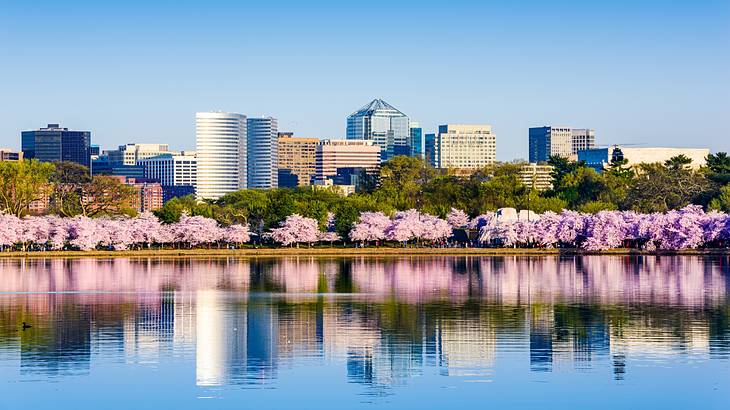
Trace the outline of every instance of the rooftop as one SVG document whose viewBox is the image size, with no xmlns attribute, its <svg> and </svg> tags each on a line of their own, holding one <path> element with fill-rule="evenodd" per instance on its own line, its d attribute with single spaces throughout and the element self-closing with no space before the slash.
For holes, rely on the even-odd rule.
<svg viewBox="0 0 730 410">
<path fill-rule="evenodd" d="M 350 116 L 356 116 L 369 115 L 375 112 L 380 111 L 386 111 L 390 113 L 395 113 L 406 117 L 406 115 L 388 103 L 381 99 L 374 99 L 369 103 L 362 107 L 357 111 L 351 114 Z"/>
</svg>

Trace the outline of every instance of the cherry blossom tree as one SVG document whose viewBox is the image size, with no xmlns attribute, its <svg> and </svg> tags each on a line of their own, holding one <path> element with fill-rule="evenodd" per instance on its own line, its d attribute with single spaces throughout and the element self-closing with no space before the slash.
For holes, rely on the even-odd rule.
<svg viewBox="0 0 730 410">
<path fill-rule="evenodd" d="M 386 230 L 390 226 L 391 222 L 390 218 L 381 212 L 362 212 L 359 217 L 359 221 L 354 224 L 349 234 L 350 240 L 358 242 L 366 242 L 379 241 L 386 238 Z"/>
<path fill-rule="evenodd" d="M 302 243 L 313 243 L 318 240 L 320 233 L 317 221 L 312 218 L 303 217 L 297 214 L 289 215 L 281 224 L 279 228 L 275 228 L 271 230 L 270 236 L 273 241 L 280 243 L 285 246 Z"/>
<path fill-rule="evenodd" d="M 447 221 L 449 225 L 455 229 L 465 228 L 469 225 L 470 221 L 469 216 L 463 211 L 455 208 L 451 208 L 451 210 L 447 217 Z"/>
</svg>

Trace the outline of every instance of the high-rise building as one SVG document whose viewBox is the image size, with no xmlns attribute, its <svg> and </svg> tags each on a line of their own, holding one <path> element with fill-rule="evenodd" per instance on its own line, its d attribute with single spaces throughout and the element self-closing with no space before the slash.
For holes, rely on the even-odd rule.
<svg viewBox="0 0 730 410">
<path fill-rule="evenodd" d="M 89 167 L 91 162 L 90 153 L 91 131 L 74 131 L 67 128 L 62 128 L 57 124 L 49 124 L 46 128 L 30 131 L 23 131 L 21 134 L 22 149 L 25 158 L 32 159 L 34 158 L 44 162 L 65 161 L 71 161 Z"/>
<path fill-rule="evenodd" d="M 117 150 L 112 150 L 106 151 L 111 167 L 130 166 L 136 166 L 139 160 L 156 156 L 163 154 L 177 154 L 178 152 L 170 150 L 168 144 L 131 143 L 123 145 L 120 145 Z"/>
<path fill-rule="evenodd" d="M 363 168 L 372 173 L 377 173 L 380 166 L 380 162 L 381 148 L 373 143 L 371 140 L 322 140 L 317 144 L 316 159 L 316 179 L 320 181 L 337 175 L 338 168 Z"/>
<path fill-rule="evenodd" d="M 217 199 L 224 195 L 247 187 L 247 121 L 245 115 L 235 113 L 213 112 L 198 112 L 196 116 L 196 141 L 197 163 L 196 197 L 200 199 Z"/>
<path fill-rule="evenodd" d="M 257 118 L 248 118 L 247 122 L 248 156 L 248 188 L 276 188 L 278 185 L 278 144 L 277 119 L 270 117 L 261 117 Z"/>
<path fill-rule="evenodd" d="M 437 168 L 452 168 L 466 170 L 478 169 L 496 162 L 496 136 L 491 129 L 491 125 L 466 125 L 449 124 L 439 126 L 439 132 L 434 137 L 432 145 L 433 166 Z"/>
<path fill-rule="evenodd" d="M 423 135 L 423 131 L 418 122 L 409 122 L 409 137 L 410 135 L 409 146 L 410 150 L 409 155 L 415 157 L 419 158 L 424 159 L 424 151 L 425 149 Z"/>
<path fill-rule="evenodd" d="M 0 148 L 0 161 L 22 161 L 23 159 L 23 152 L 21 151 L 15 151 L 8 148 Z"/>
<path fill-rule="evenodd" d="M 427 163 L 428 163 L 432 166 L 435 166 L 436 159 L 435 156 L 436 133 L 429 133 L 425 135 L 424 152 L 424 156 Z"/>
<path fill-rule="evenodd" d="M 137 162 L 144 167 L 144 178 L 158 180 L 163 187 L 170 186 L 180 186 L 185 185 L 194 187 L 196 185 L 197 173 L 197 161 L 196 154 L 192 152 L 183 152 L 178 155 L 168 154 L 164 154 L 140 160 Z"/>
<path fill-rule="evenodd" d="M 570 127 L 558 126 L 545 126 L 543 127 L 534 127 L 529 129 L 529 161 L 533 163 L 548 161 L 550 157 L 555 155 L 568 158 L 576 156 L 579 150 L 595 148 L 595 131 L 591 129 L 574 129 Z"/>
<path fill-rule="evenodd" d="M 320 140 L 317 138 L 295 138 L 291 136 L 283 136 L 279 132 L 278 143 L 278 166 L 279 170 L 289 170 L 291 174 L 296 175 L 298 186 L 303 186 L 310 185 L 311 178 L 315 175 L 316 169 L 315 165 L 316 147 Z M 279 185 L 284 186 L 280 180 Z"/>
<path fill-rule="evenodd" d="M 376 99 L 352 114 L 347 119 L 346 139 L 351 140 L 370 140 L 382 150 L 381 160 L 385 161 L 395 155 L 408 152 L 409 141 L 410 137 L 409 130 L 409 120 L 406 115 L 381 99 Z"/>
</svg>

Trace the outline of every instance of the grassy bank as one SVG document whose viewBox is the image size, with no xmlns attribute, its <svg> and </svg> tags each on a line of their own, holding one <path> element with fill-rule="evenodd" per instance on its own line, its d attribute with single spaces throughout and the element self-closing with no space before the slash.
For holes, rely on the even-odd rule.
<svg viewBox="0 0 730 410">
<path fill-rule="evenodd" d="M 89 257 L 107 258 L 120 257 L 264 257 L 291 256 L 436 256 L 440 255 L 453 256 L 537 256 L 560 255 L 627 255 L 658 254 L 654 252 L 644 252 L 634 249 L 614 249 L 598 252 L 590 252 L 579 249 L 535 249 L 513 248 L 409 248 L 391 247 L 345 248 L 341 247 L 323 248 L 303 248 L 265 248 L 227 249 L 163 249 L 112 251 L 98 250 L 90 251 L 0 252 L 0 258 L 51 258 L 66 257 L 70 258 Z M 658 252 L 663 255 L 730 255 L 730 249 L 703 249 L 701 250 L 687 250 L 668 252 Z"/>
</svg>

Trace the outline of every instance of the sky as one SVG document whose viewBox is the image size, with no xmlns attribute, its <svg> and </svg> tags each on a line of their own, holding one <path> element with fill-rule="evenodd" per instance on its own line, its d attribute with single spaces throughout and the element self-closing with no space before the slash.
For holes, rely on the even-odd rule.
<svg viewBox="0 0 730 410">
<path fill-rule="evenodd" d="M 249 4 L 235 1 L 126 1 L 122 2 L 60 1 L 3 1 L 0 13 L 0 146 L 20 148 L 20 131 L 59 122 L 64 127 L 92 131 L 92 142 L 107 150 L 128 142 L 166 142 L 176 149 L 195 148 L 194 112 L 217 110 L 239 112 L 251 116 L 270 115 L 279 119 L 279 129 L 303 137 L 344 138 L 347 116 L 375 98 L 381 98 L 419 122 L 427 133 L 446 123 L 490 123 L 497 136 L 497 158 L 503 160 L 526 158 L 529 126 L 558 125 L 595 129 L 599 145 L 634 143 L 644 146 L 709 147 L 713 152 L 730 150 L 730 134 L 725 126 L 730 113 L 730 1 L 494 1 L 402 2 L 374 0 L 366 2 L 322 1 L 262 1 Z"/>
</svg>

